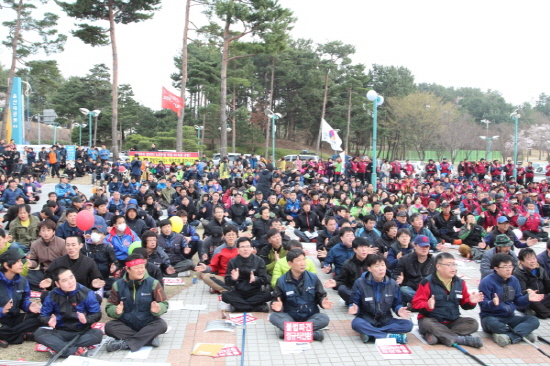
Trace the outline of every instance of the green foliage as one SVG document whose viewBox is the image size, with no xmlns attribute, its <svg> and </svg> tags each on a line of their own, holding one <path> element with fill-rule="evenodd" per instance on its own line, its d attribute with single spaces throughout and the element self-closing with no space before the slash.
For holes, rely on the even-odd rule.
<svg viewBox="0 0 550 366">
<path fill-rule="evenodd" d="M 102 111 L 99 117 L 99 121 L 103 121 L 105 113 L 104 109 L 110 104 L 111 88 L 109 69 L 103 64 L 99 64 L 94 66 L 85 77 L 71 77 L 59 88 L 57 92 L 52 98 L 52 105 L 58 115 L 72 121 L 78 121 L 87 122 L 87 117 L 83 115 L 79 112 L 79 108 L 86 108 L 89 110 L 94 110 L 98 109 Z"/>
<path fill-rule="evenodd" d="M 8 28 L 8 34 L 6 40 L 2 41 L 3 45 L 11 49 L 17 39 L 17 48 L 15 57 L 21 61 L 25 59 L 29 56 L 38 53 L 41 49 L 48 55 L 58 52 L 63 51 L 64 44 L 67 38 L 65 35 L 60 34 L 53 28 L 57 25 L 58 15 L 48 12 L 44 13 L 42 19 L 37 19 L 33 17 L 33 11 L 37 9 L 35 5 L 33 5 L 31 0 L 23 2 L 21 6 L 19 29 L 17 20 L 9 21 L 5 21 L 1 24 Z M 17 17 L 19 1 L 13 0 L 0 0 L 1 9 L 8 9 L 14 11 Z M 31 41 L 35 34 L 41 41 Z"/>
<path fill-rule="evenodd" d="M 114 23 L 126 24 L 140 22 L 149 19 L 153 16 L 153 12 L 159 9 L 160 0 L 134 0 L 130 1 L 120 0 L 105 1 L 101 0 L 77 0 L 71 3 L 56 0 L 56 2 L 68 16 L 78 19 L 95 22 L 101 20 L 108 21 L 110 18 L 110 14 L 114 14 Z M 76 37 L 80 39 L 85 43 L 94 46 L 101 46 L 109 44 L 111 40 L 108 35 L 109 28 L 85 23 L 78 23 L 77 30 L 70 32 Z"/>
<path fill-rule="evenodd" d="M 436 84 L 419 84 L 419 90 L 427 91 L 447 101 L 455 103 L 461 106 L 465 112 L 469 113 L 477 123 L 484 119 L 488 120 L 494 123 L 511 122 L 509 115 L 516 108 L 506 101 L 498 91 L 490 90 L 484 92 L 478 88 L 461 88 L 455 89 L 452 87 L 447 88 Z"/>
<path fill-rule="evenodd" d="M 58 90 L 65 81 L 58 67 L 57 61 L 53 60 L 40 60 L 38 61 L 30 61 L 26 64 L 28 68 L 21 69 L 15 74 L 31 85 L 31 93 L 30 98 L 31 114 L 41 114 L 43 109 L 51 107 L 52 100 Z"/>
<path fill-rule="evenodd" d="M 130 149 L 131 147 L 136 146 L 141 150 L 147 150 L 151 147 L 151 143 L 156 143 L 158 150 L 175 150 L 176 141 L 175 127 L 171 131 L 160 132 L 153 137 L 144 136 L 139 134 L 132 134 L 127 137 L 124 145 L 126 149 Z M 197 136 L 193 127 L 189 126 L 183 126 L 183 151 L 190 151 L 188 152 L 199 151 L 199 147 L 202 151 L 205 147 L 197 144 Z"/>
</svg>

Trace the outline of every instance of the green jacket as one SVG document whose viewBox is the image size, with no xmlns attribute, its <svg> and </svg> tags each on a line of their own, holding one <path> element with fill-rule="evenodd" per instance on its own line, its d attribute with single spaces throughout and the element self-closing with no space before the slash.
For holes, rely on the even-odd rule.
<svg viewBox="0 0 550 366">
<path fill-rule="evenodd" d="M 286 257 L 278 259 L 280 260 L 276 262 L 273 270 L 271 284 L 275 289 L 278 278 L 280 277 L 290 270 Z M 313 273 L 317 273 L 315 265 L 310 258 L 306 258 L 306 270 Z"/>
<path fill-rule="evenodd" d="M 142 290 L 142 292 L 136 294 L 136 289 L 126 285 L 128 280 L 128 274 L 125 274 L 123 278 L 114 283 L 105 309 L 107 315 L 115 320 L 121 318 L 124 314 L 132 316 L 132 320 L 130 322 L 134 323 L 136 319 L 141 319 L 138 313 L 142 313 L 141 317 L 145 317 L 149 316 L 158 317 L 165 313 L 168 309 L 168 303 L 166 295 L 159 281 L 154 278 L 151 284 L 151 288 L 147 289 L 139 287 L 138 290 Z M 157 313 L 150 312 L 149 308 L 144 312 L 140 308 L 136 308 L 140 301 L 141 296 L 145 290 L 150 297 L 159 304 L 161 310 Z M 132 298 L 128 301 L 124 302 L 124 311 L 121 315 L 116 313 L 116 309 L 121 300 L 119 289 L 122 290 L 123 287 L 125 292 L 128 288 Z M 151 278 L 146 271 L 143 280 L 145 281 Z M 132 324 L 138 328 L 140 324 Z M 134 302 L 138 302 L 138 304 L 134 304 Z"/>
<path fill-rule="evenodd" d="M 11 222 L 9 231 L 13 238 L 13 241 L 21 244 L 25 246 L 30 248 L 31 243 L 38 239 L 38 225 L 40 221 L 36 216 L 30 215 L 30 223 L 28 227 L 21 226 L 21 222 L 18 217 Z"/>
</svg>

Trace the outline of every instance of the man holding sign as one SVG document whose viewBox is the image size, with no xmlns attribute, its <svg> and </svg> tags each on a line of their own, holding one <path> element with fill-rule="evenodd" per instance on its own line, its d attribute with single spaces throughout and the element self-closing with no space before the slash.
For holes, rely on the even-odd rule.
<svg viewBox="0 0 550 366">
<path fill-rule="evenodd" d="M 290 270 L 278 279 L 273 295 L 274 301 L 272 301 L 271 307 L 274 312 L 270 314 L 269 321 L 283 332 L 285 322 L 313 322 L 313 334 L 314 340 L 322 341 L 325 338 L 321 329 L 327 326 L 329 322 L 329 317 L 325 314 L 319 312 L 319 306 L 325 309 L 332 309 L 333 303 L 329 300 L 321 282 L 316 275 L 306 270 L 305 252 L 300 249 L 291 249 L 286 256 Z M 280 332 L 280 338 L 283 338 L 284 333 Z"/>
</svg>

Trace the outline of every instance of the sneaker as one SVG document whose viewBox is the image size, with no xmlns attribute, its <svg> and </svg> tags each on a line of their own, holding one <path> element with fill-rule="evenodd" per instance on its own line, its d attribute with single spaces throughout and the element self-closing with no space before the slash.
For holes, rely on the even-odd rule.
<svg viewBox="0 0 550 366">
<path fill-rule="evenodd" d="M 80 347 L 75 351 L 74 355 L 76 356 L 87 357 L 88 351 L 88 349 L 84 347 Z"/>
<path fill-rule="evenodd" d="M 48 351 L 51 356 L 53 356 L 57 355 L 57 352 L 50 348 L 48 348 Z"/>
<path fill-rule="evenodd" d="M 531 309 L 526 309 L 528 310 L 525 310 L 524 314 L 528 316 L 536 316 L 536 312 L 535 311 Z"/>
<path fill-rule="evenodd" d="M 126 342 L 123 340 L 115 340 L 113 339 L 107 343 L 106 348 L 107 352 L 111 352 L 121 350 L 126 350 L 130 349 Z"/>
<path fill-rule="evenodd" d="M 313 332 L 313 338 L 314 340 L 322 342 L 324 340 L 324 336 L 323 331 L 319 330 Z"/>
<path fill-rule="evenodd" d="M 424 338 L 429 345 L 434 345 L 438 343 L 439 342 L 438 338 L 434 335 L 430 333 L 426 333 L 424 336 Z"/>
<path fill-rule="evenodd" d="M 33 342 L 34 340 L 35 342 L 34 333 L 30 332 L 26 332 L 22 334 L 24 340 Z"/>
<path fill-rule="evenodd" d="M 480 337 L 472 336 L 464 336 L 463 338 L 463 342 L 457 342 L 458 344 L 472 347 L 476 348 L 480 348 L 483 347 L 483 343 L 481 338 Z"/>
<path fill-rule="evenodd" d="M 219 294 L 220 292 L 212 288 L 209 288 L 209 293 L 212 294 Z"/>
<path fill-rule="evenodd" d="M 368 334 L 361 333 L 360 335 L 360 339 L 364 342 L 362 343 L 366 343 L 370 340 L 370 336 L 366 335 Z"/>
<path fill-rule="evenodd" d="M 160 340 L 158 336 L 156 337 L 154 337 L 151 341 L 151 343 L 150 341 L 152 347 L 159 347 L 160 345 Z"/>
<path fill-rule="evenodd" d="M 280 339 L 284 339 L 284 331 L 280 330 L 278 330 L 278 336 Z"/>
<path fill-rule="evenodd" d="M 504 347 L 510 344 L 511 344 L 511 342 L 510 337 L 506 334 L 501 334 L 493 333 L 492 336 L 493 341 L 499 345 L 499 346 Z"/>
<path fill-rule="evenodd" d="M 190 277 L 191 272 L 189 271 L 182 271 L 184 272 L 179 272 L 178 275 L 178 277 Z"/>
<path fill-rule="evenodd" d="M 0 348 L 7 348 L 9 344 L 8 343 L 8 342 L 4 340 L 0 340 Z"/>
<path fill-rule="evenodd" d="M 263 304 L 254 306 L 252 310 L 254 312 L 259 312 L 268 313 L 269 311 L 269 306 L 265 303 Z"/>
<path fill-rule="evenodd" d="M 405 334 L 388 334 L 388 338 L 395 338 L 397 343 L 402 344 L 406 344 L 407 342 L 407 335 Z"/>
<path fill-rule="evenodd" d="M 532 333 L 530 333 L 524 336 L 524 338 L 525 338 L 530 342 L 532 342 L 530 343 L 536 342 L 536 336 Z"/>
</svg>

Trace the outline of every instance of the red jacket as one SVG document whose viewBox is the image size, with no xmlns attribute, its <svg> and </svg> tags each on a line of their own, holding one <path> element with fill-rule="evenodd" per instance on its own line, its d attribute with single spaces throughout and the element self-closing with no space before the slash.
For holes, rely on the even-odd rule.
<svg viewBox="0 0 550 366">
<path fill-rule="evenodd" d="M 226 273 L 228 263 L 230 260 L 238 255 L 238 251 L 235 246 L 231 248 L 227 247 L 223 248 L 220 252 L 214 255 L 209 266 L 212 272 L 217 272 L 218 275 L 224 277 Z"/>
<path fill-rule="evenodd" d="M 414 309 L 420 310 L 418 317 L 419 320 L 430 315 L 424 315 L 429 313 L 433 310 L 428 308 L 428 301 L 432 295 L 430 277 L 434 283 L 441 282 L 435 273 L 434 273 L 421 281 L 416 292 L 414 297 L 412 301 L 412 305 Z M 470 295 L 467 288 L 466 281 L 460 280 L 462 283 L 462 299 L 460 299 L 460 305 L 463 309 L 467 310 L 475 308 L 476 304 L 472 304 L 470 301 Z M 450 292 L 445 289 L 446 293 Z M 436 302 L 436 308 L 437 306 L 437 300 Z"/>
<path fill-rule="evenodd" d="M 520 228 L 521 231 L 528 231 L 537 232 L 539 231 L 539 227 L 541 223 L 541 216 L 537 213 L 536 212 L 531 215 L 527 214 L 521 216 L 527 216 L 527 221 Z"/>
</svg>

